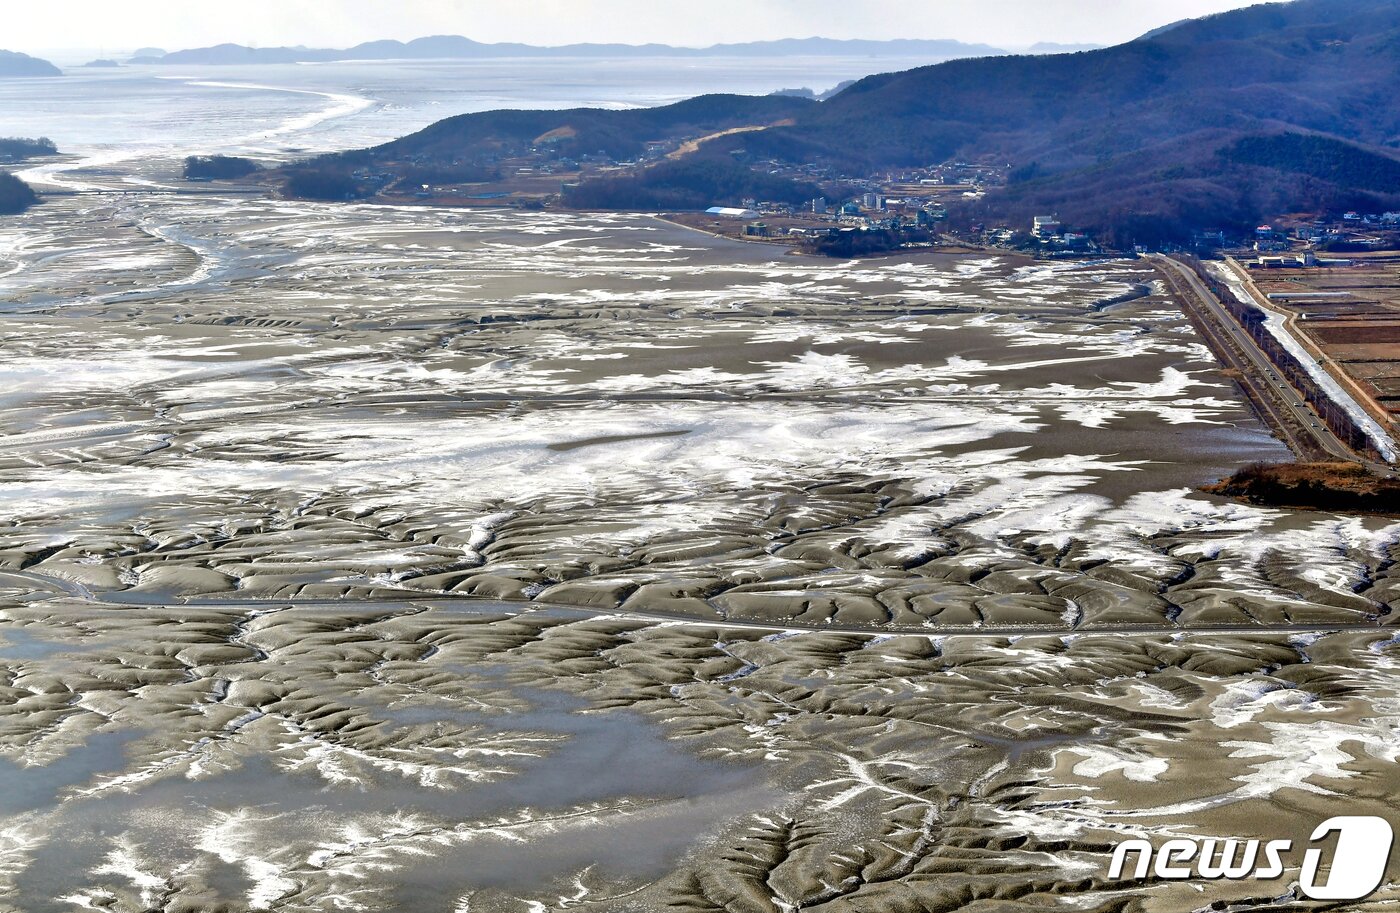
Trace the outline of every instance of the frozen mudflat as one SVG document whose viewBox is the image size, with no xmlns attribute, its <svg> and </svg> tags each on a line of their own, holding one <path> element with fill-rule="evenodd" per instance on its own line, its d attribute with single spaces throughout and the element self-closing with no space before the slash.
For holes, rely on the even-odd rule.
<svg viewBox="0 0 1400 913">
<path fill-rule="evenodd" d="M 1395 805 L 1400 716 L 1391 607 L 1400 597 L 1400 523 L 1251 508 L 1194 491 L 1246 462 L 1287 456 L 1256 422 L 1145 263 L 1040 264 L 1010 258 L 934 256 L 848 262 L 801 258 L 690 233 L 647 217 L 450 211 L 186 197 L 70 198 L 50 202 L 0 229 L 0 910 L 550 911 L 1190 910 L 1222 900 L 1268 910 L 1257 883 L 1107 883 L 1107 848 L 1123 836 L 1305 837 L 1330 813 L 1373 814 Z M 1400 902 L 1388 885 L 1372 905 Z"/>
<path fill-rule="evenodd" d="M 0 908 L 27 911 L 267 910 L 582 911 L 1197 910 L 1203 896 L 1189 883 L 1124 884 L 1105 880 L 1107 848 L 1125 836 L 1264 836 L 1297 840 L 1344 802 L 1349 814 L 1385 814 L 1393 803 L 1400 711 L 1393 689 L 1400 647 L 1383 633 L 1017 637 L 867 636 L 655 623 L 485 603 L 279 608 L 187 607 L 115 609 L 61 599 L 15 604 L 6 611 L 0 742 Z M 1258 884 L 1214 882 L 1205 897 L 1257 910 Z M 1388 909 L 1400 896 L 1389 886 L 1359 909 Z"/>
<path fill-rule="evenodd" d="M 931 630 L 987 625 L 1211 625 L 1282 621 L 1368 623 L 1386 614 L 1400 584 L 1390 573 L 1399 524 L 1253 509 L 1192 491 L 1248 460 L 1285 455 L 1252 418 L 1145 266 L 1131 262 L 1047 266 L 1003 259 L 934 257 L 844 263 L 788 257 L 687 233 L 645 217 L 459 212 L 188 199 L 110 209 L 47 206 L 17 223 L 1 350 L 0 510 L 8 523 L 0 561 L 40 584 L 87 592 L 317 599 L 404 590 L 783 623 Z"/>
</svg>

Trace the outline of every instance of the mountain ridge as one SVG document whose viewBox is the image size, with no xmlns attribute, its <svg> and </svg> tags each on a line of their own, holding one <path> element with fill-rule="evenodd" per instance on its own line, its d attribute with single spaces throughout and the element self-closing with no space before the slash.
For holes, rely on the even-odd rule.
<svg viewBox="0 0 1400 913">
<path fill-rule="evenodd" d="M 1157 220 L 1159 234 L 1178 237 L 1205 223 L 1245 224 L 1273 211 L 1400 206 L 1400 187 L 1380 193 L 1298 172 L 1291 164 L 1222 160 L 1222 153 L 1246 136 L 1320 135 L 1364 154 L 1388 158 L 1400 154 L 1400 100 L 1393 91 L 1400 79 L 1400 0 L 1297 0 L 1249 7 L 1194 20 L 1109 49 L 1057 56 L 961 60 L 863 79 L 793 124 L 744 139 L 754 156 L 777 152 L 872 169 L 975 154 L 998 157 L 1032 173 L 976 206 L 978 217 L 1020 220 L 1041 209 L 1094 229 Z"/>
<path fill-rule="evenodd" d="M 713 45 L 701 48 L 656 44 L 580 43 L 557 46 L 539 46 L 513 42 L 484 43 L 460 36 L 425 36 L 411 41 L 381 40 L 366 42 L 344 49 L 293 47 L 254 48 L 231 43 L 130 58 L 133 63 L 192 65 L 243 65 L 409 59 L 473 59 L 515 57 L 761 56 L 865 56 L 953 58 L 967 56 L 1006 54 L 1001 48 L 949 39 L 897 39 L 885 40 L 798 38 Z"/>
</svg>

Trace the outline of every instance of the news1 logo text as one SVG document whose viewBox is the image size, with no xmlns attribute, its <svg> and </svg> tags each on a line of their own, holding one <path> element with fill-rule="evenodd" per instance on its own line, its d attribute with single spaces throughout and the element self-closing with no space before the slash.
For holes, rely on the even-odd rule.
<svg viewBox="0 0 1400 913">
<path fill-rule="evenodd" d="M 1291 840 L 1173 838 L 1155 847 L 1145 839 L 1126 840 L 1116 845 L 1109 868 L 1109 879 L 1145 880 L 1150 876 L 1167 880 L 1201 879 L 1206 880 L 1271 880 L 1281 878 L 1287 869 L 1286 861 L 1293 848 Z M 1375 816 L 1336 816 L 1321 823 L 1313 831 L 1302 859 L 1298 885 L 1304 897 L 1317 900 L 1359 900 L 1375 891 L 1385 876 L 1394 837 L 1389 821 Z M 1337 837 L 1329 857 L 1322 845 L 1335 833 Z M 1133 868 L 1128 868 L 1129 857 L 1133 858 Z"/>
</svg>

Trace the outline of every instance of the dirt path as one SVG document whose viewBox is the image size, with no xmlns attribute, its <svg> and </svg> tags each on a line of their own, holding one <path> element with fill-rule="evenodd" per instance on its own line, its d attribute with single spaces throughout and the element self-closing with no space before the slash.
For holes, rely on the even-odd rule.
<svg viewBox="0 0 1400 913">
<path fill-rule="evenodd" d="M 666 160 L 678 160 L 698 151 L 703 144 L 718 138 L 730 135 L 767 130 L 771 125 L 749 125 L 751 126 L 736 127 L 714 133 L 687 141 L 675 150 L 665 156 Z"/>
</svg>

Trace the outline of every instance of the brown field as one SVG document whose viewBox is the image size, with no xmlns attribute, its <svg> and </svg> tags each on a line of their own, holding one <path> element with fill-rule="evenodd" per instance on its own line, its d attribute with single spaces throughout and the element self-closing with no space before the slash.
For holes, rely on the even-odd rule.
<svg viewBox="0 0 1400 913">
<path fill-rule="evenodd" d="M 1400 322 L 1384 322 L 1380 320 L 1353 322 L 1344 322 L 1339 320 L 1309 329 L 1310 335 L 1321 344 L 1332 346 L 1347 346 L 1352 345 L 1363 346 L 1392 345 L 1400 342 Z"/>
</svg>

